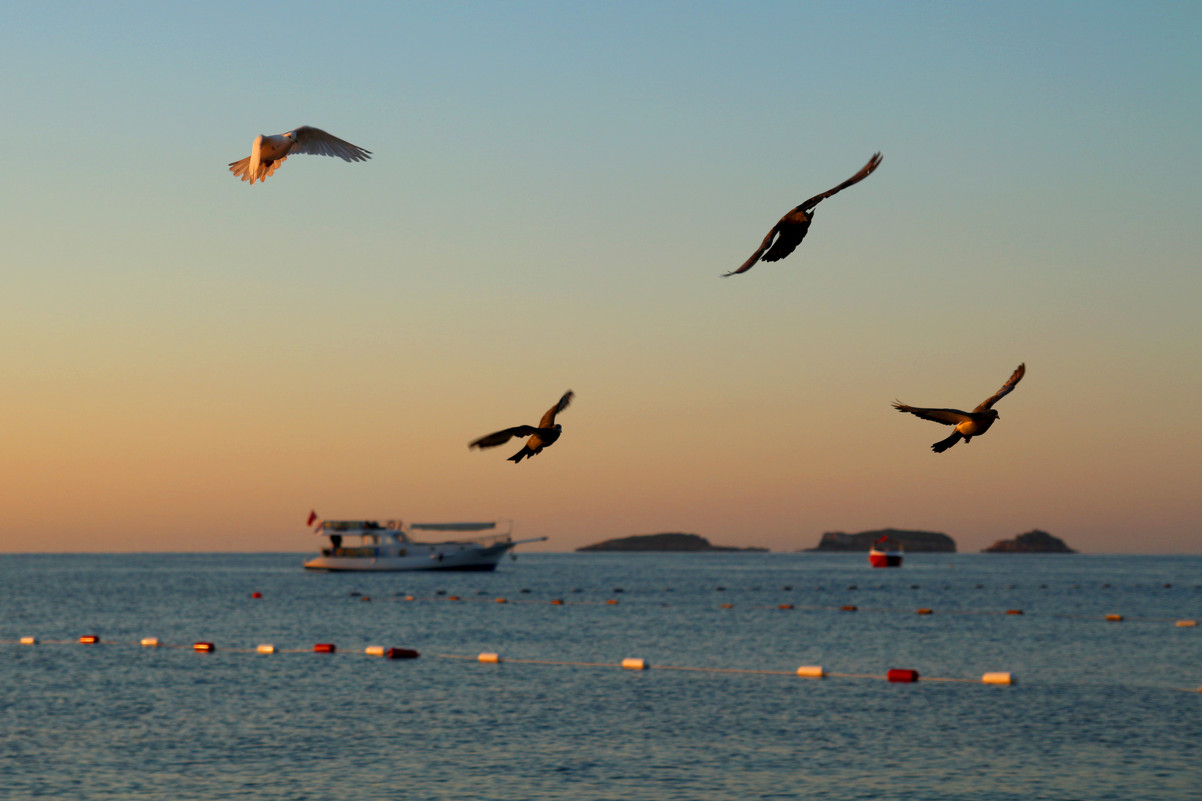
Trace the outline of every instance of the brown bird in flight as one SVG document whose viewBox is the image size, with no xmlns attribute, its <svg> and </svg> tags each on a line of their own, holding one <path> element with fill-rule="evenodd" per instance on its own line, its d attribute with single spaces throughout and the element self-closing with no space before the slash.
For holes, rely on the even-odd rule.
<svg viewBox="0 0 1202 801">
<path fill-rule="evenodd" d="M 813 209 L 819 202 L 864 179 L 878 167 L 883 158 L 878 151 L 859 172 L 837 186 L 804 202 L 784 215 L 769 232 L 756 252 L 736 270 L 724 274 L 724 277 L 745 272 L 761 259 L 768 262 L 781 260 L 793 252 L 806 236 L 813 217 Z"/>
<path fill-rule="evenodd" d="M 371 156 L 371 152 L 311 126 L 303 126 L 283 134 L 272 136 L 259 135 L 253 142 L 251 156 L 229 164 L 230 173 L 253 185 L 256 180 L 265 181 L 292 154 L 309 154 L 338 157 L 349 162 L 367 161 Z"/>
<path fill-rule="evenodd" d="M 470 443 L 469 447 L 489 448 L 503 445 L 514 437 L 530 436 L 524 446 L 507 460 L 519 463 L 523 458 L 532 457 L 557 441 L 561 434 L 562 426 L 555 422 L 556 414 L 567 408 L 574 395 L 570 389 L 543 416 L 538 426 L 522 425 L 502 430 L 480 438 Z"/>
<path fill-rule="evenodd" d="M 967 443 L 974 436 L 979 436 L 985 433 L 1000 415 L 991 407 L 1003 397 L 1012 391 L 1025 374 L 1025 363 L 1021 363 L 1003 386 L 992 396 L 980 404 L 971 412 L 942 408 L 926 408 L 914 407 L 895 401 L 892 406 L 901 412 L 914 414 L 918 418 L 956 427 L 951 436 L 932 445 L 932 450 L 937 453 L 942 453 L 962 439 Z"/>
</svg>

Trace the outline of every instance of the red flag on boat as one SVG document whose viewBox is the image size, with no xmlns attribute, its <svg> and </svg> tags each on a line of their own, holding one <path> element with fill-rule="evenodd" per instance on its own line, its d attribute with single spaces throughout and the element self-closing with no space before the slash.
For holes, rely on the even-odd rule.
<svg viewBox="0 0 1202 801">
<path fill-rule="evenodd" d="M 309 517 L 308 516 L 307 526 L 312 526 L 318 518 L 318 516 L 315 510 L 311 510 Z"/>
</svg>

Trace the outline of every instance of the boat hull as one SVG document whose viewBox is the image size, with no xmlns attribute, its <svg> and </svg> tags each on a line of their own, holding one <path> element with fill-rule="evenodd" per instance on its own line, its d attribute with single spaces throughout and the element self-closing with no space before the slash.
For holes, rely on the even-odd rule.
<svg viewBox="0 0 1202 801">
<path fill-rule="evenodd" d="M 874 568 L 898 567 L 902 566 L 903 556 L 902 552 L 890 551 L 881 551 L 874 549 L 869 551 L 869 559 L 870 565 Z"/>
<path fill-rule="evenodd" d="M 370 571 L 381 572 L 442 570 L 457 571 L 493 571 L 503 557 L 511 548 L 514 543 L 502 543 L 486 547 L 468 545 L 464 546 L 411 546 L 402 553 L 398 549 L 380 548 L 329 549 L 321 555 L 304 563 L 304 569 L 319 571 Z M 371 555 L 363 551 L 374 551 Z"/>
</svg>

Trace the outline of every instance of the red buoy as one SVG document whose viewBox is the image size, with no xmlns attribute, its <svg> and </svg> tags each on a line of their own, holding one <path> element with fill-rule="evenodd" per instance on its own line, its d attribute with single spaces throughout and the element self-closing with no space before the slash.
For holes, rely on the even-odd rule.
<svg viewBox="0 0 1202 801">
<path fill-rule="evenodd" d="M 916 670 L 908 669 L 890 669 L 887 673 L 887 681 L 892 682 L 909 683 L 918 681 L 919 675 Z"/>
<path fill-rule="evenodd" d="M 858 607 L 854 605 L 845 605 L 841 607 L 842 611 L 854 612 L 858 610 Z"/>
<path fill-rule="evenodd" d="M 314 645 L 314 652 L 319 653 L 336 653 L 336 646 L 332 643 L 318 643 Z"/>
<path fill-rule="evenodd" d="M 261 592 L 257 591 L 251 593 L 251 598 L 256 599 L 260 599 L 263 597 Z"/>
<path fill-rule="evenodd" d="M 413 649 L 392 647 L 394 648 L 388 648 L 384 655 L 389 659 L 414 659 L 420 656 L 419 652 Z"/>
</svg>

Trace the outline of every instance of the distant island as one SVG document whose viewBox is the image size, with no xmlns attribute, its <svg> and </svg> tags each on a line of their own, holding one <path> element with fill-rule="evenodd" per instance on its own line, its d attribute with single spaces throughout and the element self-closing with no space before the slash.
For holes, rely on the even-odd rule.
<svg viewBox="0 0 1202 801">
<path fill-rule="evenodd" d="M 891 545 L 899 545 L 907 552 L 956 552 L 956 542 L 948 535 L 934 532 L 903 530 L 889 528 L 852 534 L 841 532 L 828 532 L 823 535 L 817 547 L 803 550 L 810 552 L 867 552 L 871 545 L 882 537 L 886 537 Z"/>
<path fill-rule="evenodd" d="M 659 552 L 733 552 L 737 551 L 752 552 L 765 552 L 767 548 L 717 546 L 713 545 L 705 538 L 695 534 L 685 533 L 656 533 L 658 534 L 637 535 L 613 539 L 578 548 L 577 552 L 588 551 Z"/>
<path fill-rule="evenodd" d="M 1075 549 L 1070 548 L 1060 539 L 1041 530 L 1033 530 L 1010 539 L 1003 539 L 982 550 L 983 553 L 1077 553 Z"/>
</svg>

